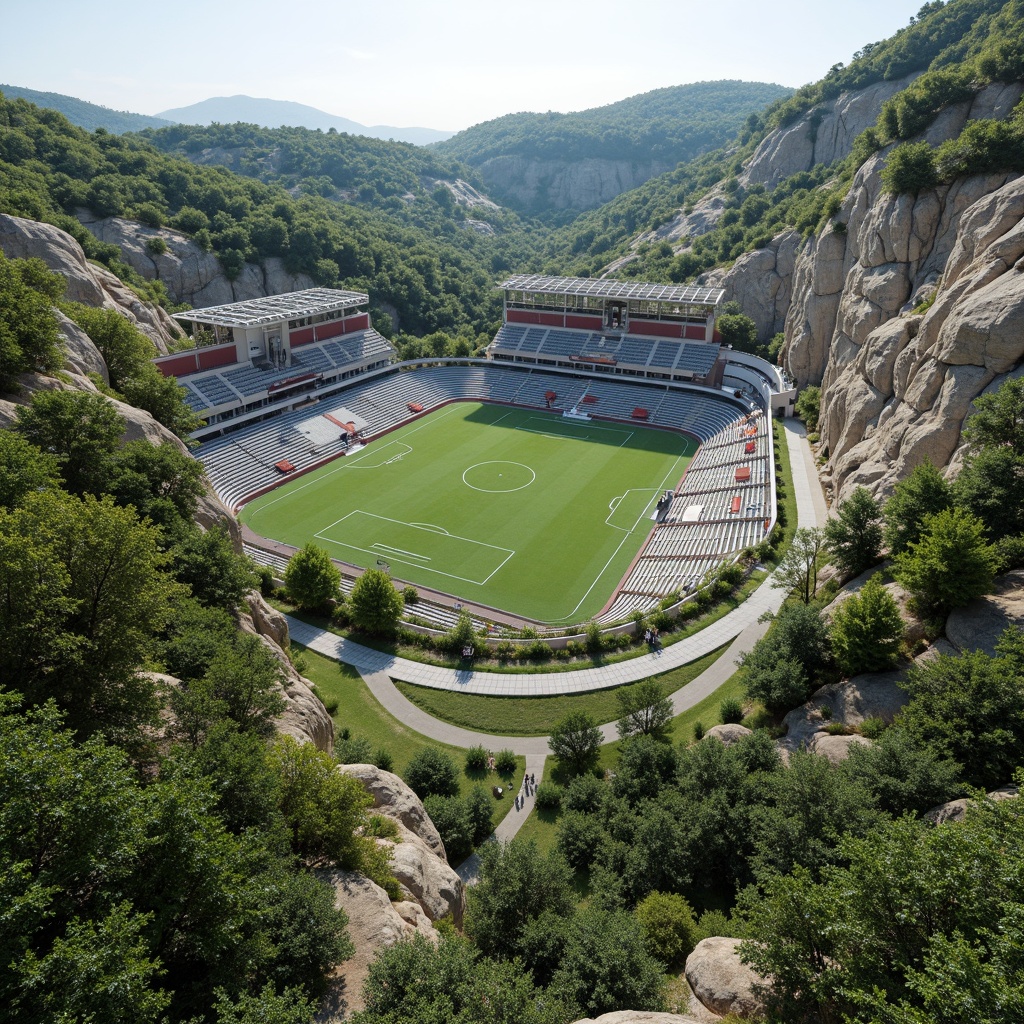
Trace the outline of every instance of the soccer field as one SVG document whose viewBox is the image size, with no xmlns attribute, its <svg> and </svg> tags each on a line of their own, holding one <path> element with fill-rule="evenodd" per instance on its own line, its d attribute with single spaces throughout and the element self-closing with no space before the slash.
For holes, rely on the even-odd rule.
<svg viewBox="0 0 1024 1024">
<path fill-rule="evenodd" d="M 246 504 L 238 517 L 260 535 L 299 547 L 312 540 L 337 559 L 367 568 L 386 563 L 394 577 L 542 622 L 571 624 L 599 613 L 653 526 L 654 503 L 666 489 L 676 487 L 696 449 L 696 441 L 682 435 L 625 424 L 570 420 L 554 414 L 474 403 L 456 403 L 379 439 L 358 451 Z"/>
</svg>

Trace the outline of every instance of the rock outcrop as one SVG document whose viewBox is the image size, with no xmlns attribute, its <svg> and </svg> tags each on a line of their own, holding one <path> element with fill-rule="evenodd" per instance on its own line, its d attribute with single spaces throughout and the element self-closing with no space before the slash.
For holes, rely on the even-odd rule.
<svg viewBox="0 0 1024 1024">
<path fill-rule="evenodd" d="M 354 956 L 334 968 L 330 976 L 328 993 L 316 1018 L 318 1024 L 333 1024 L 364 1008 L 363 985 L 369 973 L 370 966 L 380 950 L 419 933 L 436 944 L 438 937 L 432 925 L 404 903 L 392 904 L 383 889 L 364 876 L 357 873 L 338 870 L 323 870 L 316 874 L 334 889 L 336 906 L 348 915 L 348 932 L 355 948 Z"/>
<path fill-rule="evenodd" d="M 590 158 L 574 161 L 532 158 L 518 155 L 502 155 L 483 161 L 477 168 L 490 192 L 506 197 L 519 206 L 527 209 L 586 210 L 608 202 L 623 192 L 636 188 L 649 179 L 670 170 L 672 166 L 668 162 L 655 160 L 639 161 Z"/>
<path fill-rule="evenodd" d="M 374 800 L 375 809 L 381 814 L 394 820 L 425 843 L 437 858 L 446 861 L 446 854 L 442 840 L 418 798 L 402 779 L 392 773 L 367 764 L 349 764 L 338 766 L 340 770 L 357 778 Z"/>
<path fill-rule="evenodd" d="M 764 343 L 784 329 L 792 298 L 791 293 L 796 257 L 801 244 L 801 237 L 796 231 L 788 230 L 775 236 L 767 247 L 740 256 L 729 270 L 714 270 L 700 278 L 700 283 L 725 289 L 724 301 L 738 301 L 746 315 L 753 319 L 757 327 L 758 339 Z"/>
<path fill-rule="evenodd" d="M 160 353 L 166 353 L 173 340 L 182 333 L 165 310 L 145 302 L 106 268 L 88 262 L 80 245 L 71 235 L 52 225 L 0 213 L 0 248 L 9 258 L 39 258 L 53 271 L 61 275 L 66 282 L 65 299 L 91 306 L 116 309 L 149 337 Z M 74 356 L 75 342 L 71 340 L 72 364 L 78 362 Z M 62 332 L 68 337 L 68 331 L 62 327 Z M 92 362 L 91 355 L 85 362 Z"/>
<path fill-rule="evenodd" d="M 399 841 L 395 842 L 381 839 L 377 842 L 390 850 L 392 855 L 391 870 L 405 894 L 421 908 L 431 922 L 449 918 L 458 928 L 462 927 L 465 904 L 463 881 L 446 861 L 438 858 L 420 837 L 399 824 Z"/>
<path fill-rule="evenodd" d="M 707 729 L 704 739 L 712 738 L 718 740 L 726 746 L 731 746 L 748 736 L 752 735 L 752 730 L 738 724 L 720 724 Z"/>
<path fill-rule="evenodd" d="M 99 218 L 86 210 L 78 210 L 77 217 L 99 240 L 119 246 L 126 262 L 145 279 L 162 281 L 174 303 L 187 303 L 196 308 L 245 300 L 312 287 L 314 283 L 306 274 L 289 274 L 280 258 L 268 258 L 261 264 L 246 263 L 237 278 L 229 280 L 216 256 L 204 250 L 185 235 L 171 229 L 153 228 L 117 217 Z M 165 248 L 163 252 L 154 251 L 149 244 L 160 238 Z"/>
<path fill-rule="evenodd" d="M 741 940 L 732 938 L 712 937 L 701 941 L 687 958 L 685 968 L 686 979 L 695 995 L 703 1005 L 713 1012 L 722 1015 L 732 1014 L 744 1018 L 758 1017 L 764 1015 L 765 1005 L 757 990 L 765 982 L 755 971 L 740 960 L 738 951 Z"/>
<path fill-rule="evenodd" d="M 996 582 L 994 593 L 975 600 L 966 606 L 955 610 L 949 616 L 946 623 L 946 638 L 960 651 L 981 650 L 990 655 L 994 655 L 996 642 L 1009 626 L 1024 627 L 1024 570 L 1017 570 L 1000 577 Z"/>
<path fill-rule="evenodd" d="M 664 1013 L 647 1011 L 621 1010 L 604 1014 L 597 1018 L 587 1018 L 576 1021 L 575 1024 L 699 1024 L 694 1018 L 670 1013 Z"/>
</svg>

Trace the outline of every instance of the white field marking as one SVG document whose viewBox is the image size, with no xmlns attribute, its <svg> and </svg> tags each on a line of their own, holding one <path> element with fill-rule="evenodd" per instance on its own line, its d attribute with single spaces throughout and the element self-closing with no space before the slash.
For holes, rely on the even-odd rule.
<svg viewBox="0 0 1024 1024">
<path fill-rule="evenodd" d="M 574 617 L 579 609 L 602 578 L 612 562 L 618 555 L 623 545 L 627 542 L 637 526 L 644 522 L 644 514 L 641 515 L 629 532 L 625 533 L 622 539 L 574 608 L 566 615 L 548 620 L 552 624 L 565 622 Z M 686 457 L 685 450 L 690 446 L 686 444 L 683 453 L 677 455 L 671 466 L 665 474 L 658 491 L 665 489 L 668 481 L 673 479 L 673 484 L 678 481 L 677 467 L 681 459 Z"/>
<path fill-rule="evenodd" d="M 474 580 L 415 562 L 405 562 L 405 564 L 412 565 L 448 578 L 475 585 L 485 585 L 496 573 L 500 571 L 515 554 L 515 550 L 460 536 L 444 533 L 447 537 L 473 545 L 490 548 L 505 553 L 505 558 L 482 580 Z M 372 549 L 382 546 L 375 542 L 371 549 L 336 540 L 325 535 L 327 531 L 332 529 L 353 515 L 359 514 L 403 526 L 411 526 L 417 529 L 423 528 L 414 524 L 381 516 L 359 509 L 355 509 L 314 535 L 318 539 L 341 548 L 347 548 L 376 556 L 378 552 Z M 392 560 L 400 562 L 406 561 L 400 557 Z M 397 548 L 389 548 L 389 551 L 401 551 Z M 413 555 L 417 558 L 423 558 L 428 556 Z"/>
<path fill-rule="evenodd" d="M 405 555 L 412 558 L 421 559 L 427 561 L 433 560 L 428 556 L 380 543 L 373 543 L 372 548 L 391 553 Z"/>
<path fill-rule="evenodd" d="M 504 460 L 490 460 L 490 461 L 479 463 L 469 467 L 465 470 L 462 476 L 463 483 L 470 488 L 482 493 L 490 493 L 494 494 L 509 493 L 524 489 L 532 484 L 536 479 L 536 473 L 532 468 L 523 464 Z M 466 475 L 476 468 L 492 464 L 497 465 L 501 464 L 506 465 L 510 465 L 525 469 L 531 473 L 531 479 L 526 483 L 518 487 L 501 490 L 491 490 L 475 486 L 466 480 Z"/>
<path fill-rule="evenodd" d="M 636 492 L 641 493 L 648 492 L 652 494 L 660 494 L 661 490 L 654 488 L 629 488 L 625 494 L 619 498 L 613 499 L 615 507 L 609 506 L 611 510 L 604 523 L 614 529 L 622 530 L 628 534 L 632 533 L 635 529 L 637 524 L 646 518 L 647 511 L 656 500 L 653 498 L 647 502 L 640 518 L 629 528 L 618 526 L 610 522 L 618 505 L 631 493 Z"/>
<path fill-rule="evenodd" d="M 400 461 L 404 456 L 413 452 L 413 448 L 399 441 L 390 441 L 386 445 L 374 447 L 364 445 L 358 454 L 352 457 L 342 457 L 337 466 L 307 482 L 288 490 L 259 508 L 250 516 L 250 520 L 281 501 L 290 499 L 304 489 L 320 484 L 336 474 L 345 470 L 374 469 Z M 385 451 L 392 446 L 398 446 L 404 450 L 397 454 L 389 457 L 382 462 L 376 460 L 373 465 L 363 466 L 362 462 L 369 458 Z"/>
<path fill-rule="evenodd" d="M 412 526 L 436 533 L 450 536 L 448 531 L 440 527 L 433 524 L 420 523 L 416 522 L 411 522 L 406 525 Z"/>
<path fill-rule="evenodd" d="M 403 443 L 393 439 L 383 446 L 360 445 L 359 452 L 354 456 L 338 458 L 338 465 L 323 474 L 317 473 L 313 479 L 292 489 L 288 489 L 286 493 L 262 506 L 252 514 L 251 519 L 278 502 L 292 496 L 305 488 L 319 484 L 344 469 L 369 468 L 379 468 L 379 466 L 360 467 L 359 463 L 365 458 L 393 444 Z M 416 425 L 402 431 L 404 436 L 409 436 L 459 411 L 458 404 L 453 404 L 426 417 Z M 409 453 L 413 450 L 410 446 Z"/>
<path fill-rule="evenodd" d="M 625 495 L 621 495 L 614 498 L 610 502 L 608 507 L 610 513 L 614 512 L 618 506 L 625 497 Z"/>
</svg>

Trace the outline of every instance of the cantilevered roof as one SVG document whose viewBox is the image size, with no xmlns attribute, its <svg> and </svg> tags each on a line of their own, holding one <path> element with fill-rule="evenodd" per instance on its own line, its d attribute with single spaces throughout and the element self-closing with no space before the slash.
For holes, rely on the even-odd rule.
<svg viewBox="0 0 1024 1024">
<path fill-rule="evenodd" d="M 175 318 L 187 322 L 233 327 L 248 327 L 302 318 L 368 303 L 368 295 L 364 293 L 324 288 L 314 288 L 301 291 L 276 295 L 245 301 L 197 309 L 175 314 Z"/>
<path fill-rule="evenodd" d="M 724 289 L 690 285 L 669 285 L 601 279 L 558 277 L 539 275 L 516 275 L 506 280 L 500 287 L 505 290 L 515 290 L 532 293 L 598 297 L 627 300 L 631 299 L 684 304 L 717 305 L 724 295 Z"/>
</svg>

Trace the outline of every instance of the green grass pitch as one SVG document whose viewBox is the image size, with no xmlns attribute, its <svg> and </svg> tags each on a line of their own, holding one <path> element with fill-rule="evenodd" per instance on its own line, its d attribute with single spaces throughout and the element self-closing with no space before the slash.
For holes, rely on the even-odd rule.
<svg viewBox="0 0 1024 1024">
<path fill-rule="evenodd" d="M 340 560 L 368 568 L 385 562 L 394 577 L 542 622 L 573 623 L 599 613 L 652 528 L 653 506 L 665 489 L 676 487 L 698 444 L 683 435 L 626 424 L 565 419 L 555 414 L 475 403 L 456 403 L 372 442 L 362 450 L 286 484 L 244 506 L 239 518 L 260 535 L 299 547 L 312 540 Z"/>
</svg>

